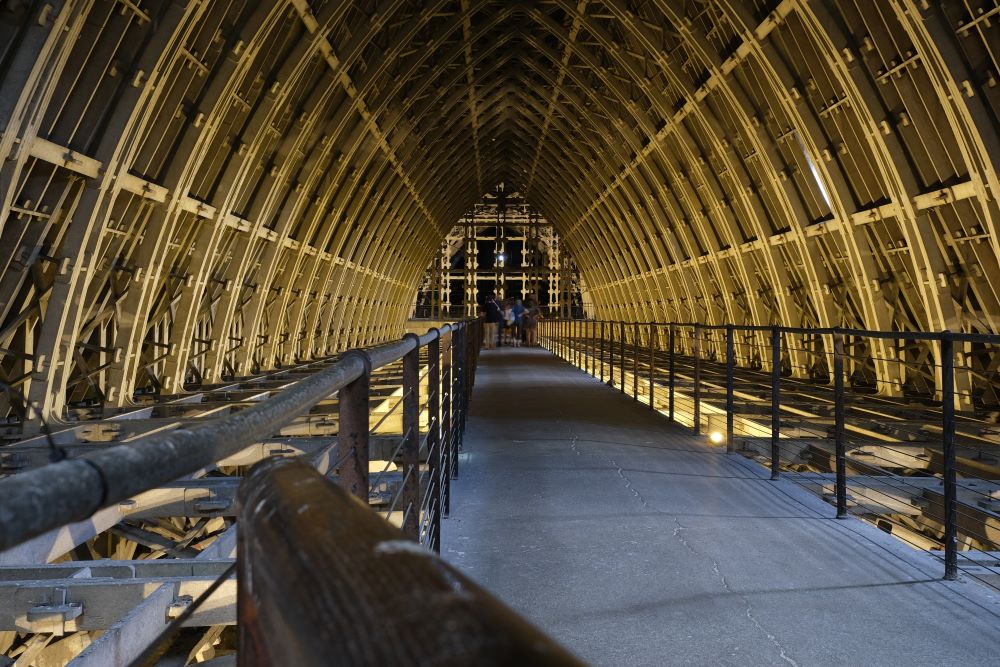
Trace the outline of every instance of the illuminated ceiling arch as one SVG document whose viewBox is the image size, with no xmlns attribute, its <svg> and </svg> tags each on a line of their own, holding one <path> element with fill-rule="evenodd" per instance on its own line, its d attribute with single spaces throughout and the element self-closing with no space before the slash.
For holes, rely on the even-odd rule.
<svg viewBox="0 0 1000 667">
<path fill-rule="evenodd" d="M 67 400 L 126 404 L 140 391 L 170 391 L 397 335 L 416 287 L 443 234 L 498 181 L 510 183 L 555 224 L 580 266 L 600 317 L 643 320 L 998 331 L 999 77 L 995 2 L 755 0 L 339 2 L 335 0 L 142 2 L 68 0 L 44 3 L 9 1 L 0 19 L 0 156 L 0 261 L 0 374 L 57 415 Z"/>
</svg>

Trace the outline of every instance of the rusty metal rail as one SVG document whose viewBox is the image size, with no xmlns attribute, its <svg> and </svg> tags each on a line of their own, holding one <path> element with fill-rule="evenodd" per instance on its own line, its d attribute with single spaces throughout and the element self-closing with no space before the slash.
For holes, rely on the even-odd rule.
<svg viewBox="0 0 1000 667">
<path fill-rule="evenodd" d="M 456 473 L 481 336 L 480 322 L 471 320 L 435 328 L 422 335 L 408 334 L 399 341 L 345 352 L 339 356 L 237 381 L 135 410 L 135 419 L 109 418 L 60 426 L 54 437 L 68 458 L 56 463 L 16 457 L 30 450 L 14 445 L 17 454 L 6 457 L 8 477 L 0 480 L 0 552 L 9 578 L 0 590 L 0 606 L 32 646 L 43 642 L 45 633 L 61 636 L 80 631 L 107 630 L 79 655 L 79 665 L 150 664 L 169 652 L 184 652 L 180 634 L 216 636 L 237 620 L 231 575 L 237 537 L 254 528 L 239 522 L 233 497 L 248 485 L 241 476 L 248 465 L 271 456 L 291 460 L 338 485 L 369 509 L 367 520 L 396 531 L 413 542 L 439 551 L 441 519 L 450 506 L 450 480 Z M 44 559 L 50 539 L 59 543 L 57 556 L 72 548 L 73 533 L 82 533 L 78 545 L 109 529 L 173 558 L 158 559 L 159 569 L 138 568 L 136 559 L 125 562 L 136 570 L 128 576 L 90 577 L 109 561 L 77 560 L 48 576 Z M 156 532 L 160 518 L 183 517 L 184 533 L 172 538 Z M 36 598 L 17 598 L 19 579 L 28 579 Z M 134 599 L 115 592 L 142 586 L 145 593 Z"/>
<path fill-rule="evenodd" d="M 456 338 L 462 343 L 455 346 L 456 365 L 435 372 L 442 364 L 436 361 L 431 365 L 431 384 L 449 401 L 453 394 L 464 408 L 473 375 L 472 341 L 479 336 L 466 334 L 479 326 L 474 322 L 448 325 L 419 336 L 407 336 L 397 342 L 345 352 L 336 363 L 298 382 L 274 397 L 239 412 L 142 439 L 137 442 L 109 447 L 18 474 L 0 481 L 0 552 L 45 532 L 87 518 L 106 507 L 195 472 L 241 450 L 274 433 L 326 397 L 340 392 L 340 452 L 350 452 L 338 470 L 343 483 L 367 498 L 369 429 L 368 424 L 369 379 L 372 372 L 426 346 L 437 347 L 440 339 Z M 462 441 L 448 429 L 443 447 L 448 456 L 443 468 L 450 473 L 458 454 L 451 448 Z M 441 445 L 435 429 L 427 444 L 436 452 Z M 416 437 L 416 426 L 408 437 Z"/>
<path fill-rule="evenodd" d="M 239 495 L 238 586 L 239 664 L 248 667 L 263 665 L 402 665 L 580 665 L 568 652 L 427 549 L 414 543 L 406 534 L 378 518 L 365 503 L 300 462 L 289 459 L 268 459 L 256 465 L 245 479 Z"/>
</svg>

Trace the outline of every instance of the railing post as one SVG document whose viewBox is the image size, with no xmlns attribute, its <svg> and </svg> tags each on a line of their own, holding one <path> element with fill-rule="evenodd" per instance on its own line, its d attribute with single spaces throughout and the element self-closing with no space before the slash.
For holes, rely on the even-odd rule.
<svg viewBox="0 0 1000 667">
<path fill-rule="evenodd" d="M 780 451 L 779 447 L 780 429 L 780 377 L 781 331 L 779 326 L 773 326 L 771 330 L 771 460 L 771 480 L 778 479 L 780 464 Z"/>
<path fill-rule="evenodd" d="M 338 484 L 367 504 L 369 497 L 369 405 L 371 361 L 367 353 L 361 350 L 349 350 L 344 356 L 359 356 L 364 360 L 365 370 L 360 376 L 338 391 L 339 424 L 338 429 L 338 441 L 339 455 L 343 460 L 338 469 Z"/>
<path fill-rule="evenodd" d="M 595 350 L 593 349 L 597 334 L 597 320 L 592 320 L 589 324 L 590 334 L 588 344 L 589 359 L 588 360 L 589 372 L 593 377 L 596 373 L 596 355 L 592 354 Z"/>
<path fill-rule="evenodd" d="M 567 344 L 569 347 L 569 353 L 565 360 L 576 366 L 576 322 L 571 318 L 566 321 L 566 335 L 569 340 Z"/>
<path fill-rule="evenodd" d="M 726 445 L 727 453 L 733 453 L 734 449 L 734 389 L 735 381 L 734 377 L 735 369 L 735 332 L 734 325 L 727 323 L 726 328 Z"/>
<path fill-rule="evenodd" d="M 420 343 L 417 334 L 406 334 L 403 339 L 412 339 L 415 343 L 414 348 L 403 357 L 402 364 L 403 401 L 402 422 L 403 441 L 400 453 L 402 467 L 401 471 L 403 480 L 400 492 L 400 505 L 403 513 L 402 530 L 410 539 L 419 540 L 420 499 L 419 495 L 420 467 L 419 458 L 420 428 L 419 389 L 420 385 L 419 368 Z"/>
<path fill-rule="evenodd" d="M 558 326 L 560 334 L 560 345 L 561 355 L 563 359 L 566 359 L 567 355 L 566 328 L 566 319 L 561 319 Z"/>
<path fill-rule="evenodd" d="M 694 324 L 694 331 L 693 349 L 694 357 L 693 388 L 693 432 L 696 436 L 700 434 L 701 370 L 701 340 L 702 332 L 700 324 Z"/>
<path fill-rule="evenodd" d="M 619 331 L 620 335 L 619 346 L 620 368 L 619 376 L 620 380 L 620 392 L 625 395 L 626 392 L 626 381 L 625 377 L 626 369 L 626 353 L 625 349 L 626 343 L 626 323 L 622 320 L 619 324 Z"/>
<path fill-rule="evenodd" d="M 464 333 L 466 342 L 464 364 L 465 372 L 463 382 L 464 399 L 463 404 L 462 435 L 464 444 L 464 431 L 471 399 L 472 390 L 474 381 L 474 370 L 476 362 L 474 342 L 474 328 L 473 323 L 467 323 L 464 328 Z"/>
<path fill-rule="evenodd" d="M 427 510 L 430 515 L 429 544 L 434 551 L 440 553 L 440 544 L 442 497 L 441 436 L 440 408 L 441 402 L 441 364 L 440 331 L 435 329 L 435 335 L 428 345 L 428 422 L 427 451 L 428 475 L 431 497 Z"/>
<path fill-rule="evenodd" d="M 568 331 L 569 327 L 569 322 L 566 318 L 561 321 L 562 339 L 563 359 L 569 362 L 570 360 L 570 348 Z"/>
<path fill-rule="evenodd" d="M 574 364 L 578 367 L 582 366 L 581 361 L 582 361 L 580 347 L 580 336 L 581 324 L 580 320 L 573 320 L 574 342 Z"/>
<path fill-rule="evenodd" d="M 476 373 L 480 354 L 480 348 L 477 341 L 481 339 L 482 321 L 478 319 L 472 322 L 472 328 L 473 336 L 470 342 L 470 349 L 472 353 L 472 362 L 470 366 L 470 383 L 467 389 L 471 396 L 471 392 L 475 384 Z"/>
<path fill-rule="evenodd" d="M 450 514 L 451 486 L 451 481 L 453 474 L 453 457 L 452 453 L 453 443 L 453 366 L 454 340 L 452 333 L 449 331 L 445 338 L 441 353 L 442 364 L 441 375 L 441 387 L 442 391 L 441 406 L 441 448 L 443 479 L 443 512 L 446 516 Z"/>
<path fill-rule="evenodd" d="M 942 334 L 940 346 L 941 352 L 941 375 L 942 427 L 944 506 L 944 516 L 945 580 L 957 580 L 957 492 L 955 438 L 956 425 L 955 419 L 954 362 L 954 341 L 952 335 L 947 331 Z"/>
<path fill-rule="evenodd" d="M 605 322 L 602 319 L 600 329 L 600 343 L 599 347 L 600 363 L 600 378 L 603 383 L 604 377 L 604 366 L 605 336 L 606 338 L 605 329 Z"/>
<path fill-rule="evenodd" d="M 655 410 L 655 359 L 656 339 L 657 329 L 655 323 L 649 323 L 649 341 L 648 345 L 649 363 L 648 381 L 649 383 L 649 410 Z"/>
<path fill-rule="evenodd" d="M 833 333 L 834 357 L 834 412 L 835 420 L 834 431 L 836 474 L 836 489 L 837 519 L 847 519 L 846 454 L 844 389 L 844 356 L 845 352 L 843 335 L 839 333 Z"/>
<path fill-rule="evenodd" d="M 638 322 L 634 323 L 633 342 L 632 350 L 633 354 L 633 390 L 632 392 L 634 400 L 638 401 L 638 367 L 640 332 L 640 326 Z"/>
<path fill-rule="evenodd" d="M 608 321 L 608 354 L 609 376 L 609 386 L 614 387 L 615 371 L 615 362 L 614 358 L 615 354 L 615 332 L 616 326 L 614 321 Z"/>
<path fill-rule="evenodd" d="M 452 409 L 453 413 L 451 427 L 452 432 L 451 445 L 451 455 L 452 477 L 457 478 L 459 474 L 459 450 L 465 418 L 465 395 L 464 386 L 465 364 L 465 332 L 463 328 L 453 329 L 452 339 L 453 343 L 453 355 L 455 367 L 452 372 L 453 379 L 452 384 Z"/>
<path fill-rule="evenodd" d="M 668 345 L 669 349 L 668 356 L 668 418 L 671 422 L 675 421 L 675 325 L 670 323 L 668 333 Z"/>
</svg>

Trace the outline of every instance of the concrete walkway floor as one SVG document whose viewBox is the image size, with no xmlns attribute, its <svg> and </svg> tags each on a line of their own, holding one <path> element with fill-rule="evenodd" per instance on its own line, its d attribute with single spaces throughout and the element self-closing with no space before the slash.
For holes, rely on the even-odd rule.
<svg viewBox="0 0 1000 667">
<path fill-rule="evenodd" d="M 972 581 L 942 582 L 940 563 L 857 519 L 835 520 L 833 508 L 789 481 L 772 482 L 760 465 L 715 448 L 541 349 L 503 349 L 483 352 L 450 518 L 444 520 L 443 553 L 446 558 L 588 662 L 598 665 L 1000 665 L 1000 605 L 993 590 Z"/>
</svg>

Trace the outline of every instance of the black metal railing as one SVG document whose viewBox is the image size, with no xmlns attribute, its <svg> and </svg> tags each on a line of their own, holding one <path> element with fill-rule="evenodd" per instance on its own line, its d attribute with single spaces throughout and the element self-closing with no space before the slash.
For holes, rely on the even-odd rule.
<svg viewBox="0 0 1000 667">
<path fill-rule="evenodd" d="M 303 373 L 274 396 L 233 413 L 37 467 L 0 480 L 0 552 L 45 532 L 89 517 L 103 508 L 207 468 L 292 425 L 295 434 L 318 425 L 336 430 L 335 444 L 306 454 L 270 456 L 257 463 L 238 484 L 236 560 L 144 648 L 117 658 L 132 665 L 151 665 L 170 646 L 192 614 L 216 594 L 236 573 L 239 664 L 327 664 L 333 655 L 339 664 L 580 664 L 571 655 L 437 557 L 441 547 L 441 518 L 451 510 L 451 479 L 456 478 L 482 334 L 481 322 L 472 319 L 386 344 L 345 352 L 335 361 Z M 371 439 L 386 428 L 401 434 L 398 442 Z M 385 461 L 381 470 L 370 476 L 371 461 Z"/>
<path fill-rule="evenodd" d="M 367 500 L 369 488 L 369 405 L 371 373 L 409 356 L 410 372 L 402 392 L 411 402 L 404 415 L 405 475 L 416 475 L 412 452 L 420 430 L 411 404 L 418 390 L 412 376 L 413 357 L 426 347 L 429 369 L 429 430 L 421 445 L 427 449 L 431 470 L 430 488 L 432 512 L 447 506 L 448 478 L 457 471 L 457 453 L 474 375 L 480 328 L 476 320 L 431 330 L 422 336 L 408 335 L 399 341 L 346 352 L 335 363 L 305 377 L 275 396 L 236 413 L 80 455 L 0 480 L 0 552 L 45 532 L 90 517 L 99 510 L 198 471 L 275 433 L 324 399 L 336 393 L 338 401 L 338 459 L 334 469 L 340 484 Z M 438 535 L 432 531 L 428 540 L 434 545 Z M 404 511 L 413 511 L 411 498 Z M 412 484 L 403 486 L 412 495 Z"/>
<path fill-rule="evenodd" d="M 956 578 L 959 568 L 996 586 L 1000 576 L 1000 429 L 997 425 L 1000 347 L 1000 336 L 969 333 L 887 332 L 834 328 L 618 322 L 587 320 L 549 320 L 541 322 L 541 342 L 565 359 L 700 434 L 705 433 L 711 442 L 760 461 L 770 469 L 772 479 L 789 478 L 816 492 L 836 506 L 838 518 L 856 514 L 920 548 L 941 555 L 946 579 Z"/>
</svg>

